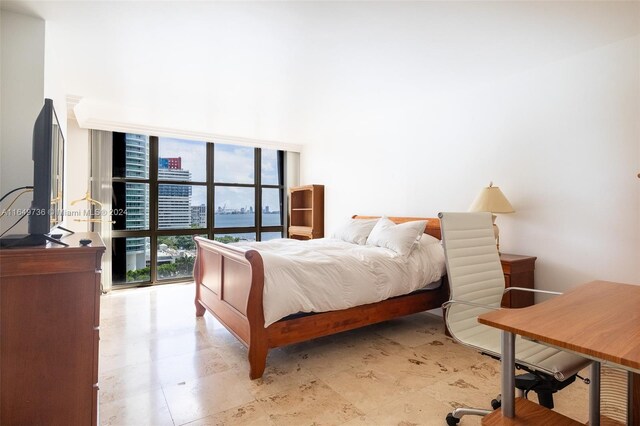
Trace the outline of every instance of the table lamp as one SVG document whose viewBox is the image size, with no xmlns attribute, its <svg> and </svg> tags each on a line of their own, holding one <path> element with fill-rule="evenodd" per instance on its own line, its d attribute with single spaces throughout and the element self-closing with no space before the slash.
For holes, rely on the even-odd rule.
<svg viewBox="0 0 640 426">
<path fill-rule="evenodd" d="M 511 213 L 515 212 L 512 206 L 500 189 L 491 182 L 489 186 L 482 189 L 482 190 L 470 207 L 468 211 L 475 212 L 492 212 L 493 226 L 496 243 L 499 253 L 499 229 L 495 222 L 496 220 L 496 213 Z"/>
</svg>

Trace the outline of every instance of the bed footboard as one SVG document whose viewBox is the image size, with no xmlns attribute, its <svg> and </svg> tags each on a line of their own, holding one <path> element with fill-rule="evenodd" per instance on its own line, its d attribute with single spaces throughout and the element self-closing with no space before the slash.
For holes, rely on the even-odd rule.
<svg viewBox="0 0 640 426">
<path fill-rule="evenodd" d="M 196 316 L 202 316 L 207 309 L 214 316 L 247 347 L 250 367 L 250 379 L 260 378 L 264 371 L 268 348 L 268 340 L 264 325 L 263 299 L 264 271 L 262 258 L 256 250 L 247 250 L 199 237 L 195 237 L 197 255 L 194 267 L 194 278 L 196 286 L 195 302 Z"/>
<path fill-rule="evenodd" d="M 196 236 L 197 256 L 194 268 L 194 277 L 196 285 L 195 305 L 196 315 L 201 316 L 208 310 L 214 316 L 247 347 L 251 379 L 260 378 L 263 374 L 269 349 L 328 335 L 427 310 L 439 308 L 448 298 L 449 290 L 445 280 L 440 288 L 430 291 L 418 292 L 344 310 L 315 313 L 299 317 L 285 318 L 265 328 L 263 304 L 264 276 L 263 259 L 256 250 L 246 250 Z M 428 220 L 425 232 L 440 239 L 440 224 L 438 218 L 402 218 L 392 217 L 393 222 L 400 223 L 415 220 Z M 354 216 L 354 218 L 370 218 L 365 216 Z"/>
</svg>

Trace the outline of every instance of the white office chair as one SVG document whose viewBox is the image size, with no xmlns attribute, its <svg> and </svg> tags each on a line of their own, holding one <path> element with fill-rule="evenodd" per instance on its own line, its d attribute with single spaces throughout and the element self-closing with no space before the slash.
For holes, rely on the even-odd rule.
<svg viewBox="0 0 640 426">
<path fill-rule="evenodd" d="M 446 257 L 446 265 L 450 290 L 450 300 L 444 304 L 446 324 L 452 337 L 460 343 L 474 348 L 484 354 L 499 359 L 501 352 L 500 330 L 478 323 L 477 316 L 490 310 L 500 309 L 503 294 L 507 291 L 531 291 L 555 294 L 559 293 L 513 287 L 505 289 L 504 276 L 496 245 L 490 213 L 440 213 L 442 239 Z M 516 367 L 529 372 L 516 377 L 516 388 L 526 397 L 528 392 L 532 390 L 537 393 L 540 404 L 548 408 L 553 408 L 553 394 L 574 381 L 579 371 L 589 365 L 590 361 L 575 355 L 521 338 L 516 336 Z M 447 415 L 446 421 L 449 426 L 458 424 L 464 415 L 488 415 L 491 410 L 459 408 Z M 499 398 L 493 400 L 491 404 L 494 410 L 500 406 Z"/>
</svg>

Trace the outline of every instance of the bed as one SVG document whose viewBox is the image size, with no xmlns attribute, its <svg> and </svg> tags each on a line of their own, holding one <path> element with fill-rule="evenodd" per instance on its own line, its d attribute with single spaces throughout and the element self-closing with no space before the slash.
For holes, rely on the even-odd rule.
<svg viewBox="0 0 640 426">
<path fill-rule="evenodd" d="M 265 321 L 264 297 L 265 283 L 265 262 L 262 255 L 253 248 L 224 244 L 196 236 L 197 253 L 194 268 L 196 316 L 203 316 L 207 310 L 215 317 L 248 348 L 249 375 L 252 380 L 262 377 L 265 368 L 268 349 L 279 347 L 345 331 L 427 310 L 439 308 L 448 299 L 449 291 L 445 275 L 440 280 L 441 285 L 378 301 L 344 309 L 290 315 L 278 320 L 273 320 L 273 314 L 267 311 L 269 322 Z M 439 218 L 389 217 L 393 222 L 398 224 L 419 220 L 428 220 L 424 233 L 436 238 L 441 239 Z M 373 216 L 353 216 L 354 219 L 373 219 Z"/>
</svg>

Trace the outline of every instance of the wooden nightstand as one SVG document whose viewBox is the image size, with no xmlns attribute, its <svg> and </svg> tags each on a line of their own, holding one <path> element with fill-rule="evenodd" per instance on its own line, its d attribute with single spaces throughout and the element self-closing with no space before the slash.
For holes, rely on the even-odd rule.
<svg viewBox="0 0 640 426">
<path fill-rule="evenodd" d="M 536 257 L 501 253 L 500 258 L 505 278 L 505 288 L 512 287 L 534 288 L 534 273 Z M 518 291 L 514 291 L 506 294 L 503 299 L 502 303 L 502 307 L 513 308 L 519 308 L 534 305 L 534 293 Z"/>
</svg>

